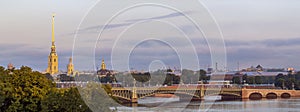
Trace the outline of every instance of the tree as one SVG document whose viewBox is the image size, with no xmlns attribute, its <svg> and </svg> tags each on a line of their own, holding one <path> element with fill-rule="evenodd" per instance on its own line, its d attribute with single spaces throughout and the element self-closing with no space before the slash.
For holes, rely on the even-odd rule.
<svg viewBox="0 0 300 112">
<path fill-rule="evenodd" d="M 275 78 L 275 84 L 274 82 L 275 87 L 281 87 L 283 90 L 283 85 L 285 81 L 285 78 L 283 74 L 281 73 L 279 73 Z"/>
<path fill-rule="evenodd" d="M 232 83 L 235 84 L 241 84 L 241 81 L 239 76 L 234 76 L 232 79 Z"/>
<path fill-rule="evenodd" d="M 244 85 L 245 81 L 246 83 L 248 78 L 247 74 L 244 74 L 242 77 L 242 82 Z"/>
<path fill-rule="evenodd" d="M 207 83 L 208 79 L 209 81 L 207 74 L 207 72 L 205 70 L 201 69 L 196 73 L 199 75 L 199 81 L 204 81 L 202 82 Z"/>
<path fill-rule="evenodd" d="M 290 90 L 294 89 L 293 88 L 293 87 L 295 80 L 292 78 L 288 78 L 284 83 L 286 88 Z"/>
<path fill-rule="evenodd" d="M 295 75 L 295 79 L 299 81 L 300 81 L 300 72 L 297 72 Z"/>
<path fill-rule="evenodd" d="M 276 81 L 276 85 L 275 86 L 277 87 L 281 87 L 281 89 L 284 89 L 285 85 L 284 87 L 285 81 L 285 80 L 286 79 L 280 78 Z"/>
<path fill-rule="evenodd" d="M 262 84 L 263 82 L 263 80 L 261 76 L 255 76 L 255 84 Z"/>
<path fill-rule="evenodd" d="M 0 91 L 1 100 L 0 105 L 1 103 L 0 110 L 3 111 L 41 111 L 42 108 L 41 105 L 42 100 L 46 98 L 46 96 L 53 87 L 55 87 L 55 86 L 51 81 L 46 78 L 46 76 L 38 72 L 34 71 L 29 67 L 23 65 L 20 69 L 16 69 L 11 72 L 0 70 L 0 72 L 4 72 L 0 77 L 0 86 L 1 84 Z"/>
<path fill-rule="evenodd" d="M 247 81 L 248 84 L 255 84 L 255 78 L 253 77 L 249 77 Z"/>
<path fill-rule="evenodd" d="M 92 112 L 82 99 L 79 92 L 78 92 L 77 88 L 68 88 L 66 89 L 53 89 L 49 95 L 48 94 L 47 99 L 43 100 L 42 105 L 43 108 L 42 111 L 47 112 L 76 112 Z"/>
</svg>

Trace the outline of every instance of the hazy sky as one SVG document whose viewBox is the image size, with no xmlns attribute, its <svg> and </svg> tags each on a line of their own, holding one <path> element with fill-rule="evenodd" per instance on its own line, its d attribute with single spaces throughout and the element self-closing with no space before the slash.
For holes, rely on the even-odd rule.
<svg viewBox="0 0 300 112">
<path fill-rule="evenodd" d="M 299 61 L 300 53 L 300 32 L 298 31 L 300 28 L 300 0 L 208 0 L 174 1 L 164 0 L 159 2 L 151 0 L 99 0 L 53 0 L 49 1 L 41 0 L 31 0 L 21 1 L 1 0 L 0 5 L 1 9 L 0 34 L 1 39 L 0 44 L 0 65 L 5 66 L 10 62 L 16 66 L 27 65 L 37 70 L 44 71 L 47 67 L 47 58 L 50 52 L 51 40 L 51 13 L 55 11 L 56 15 L 55 22 L 56 44 L 59 57 L 59 69 L 65 71 L 68 58 L 72 56 L 73 45 L 74 43 L 74 57 L 75 69 L 84 70 L 90 70 L 94 68 L 94 64 L 99 67 L 100 59 L 105 59 L 109 68 L 126 70 L 130 68 L 148 70 L 148 68 L 155 69 L 163 66 L 194 69 L 198 69 L 198 62 L 200 68 L 211 66 L 214 58 L 211 58 L 211 53 L 215 53 L 219 55 L 226 52 L 227 65 L 221 62 L 221 70 L 225 66 L 234 71 L 237 67 L 237 62 L 240 62 L 241 68 L 259 65 L 270 68 L 277 67 L 285 68 L 288 67 L 294 67 L 300 69 Z M 225 52 L 217 37 L 220 33 L 215 26 L 219 25 L 225 44 Z M 193 23 L 193 21 L 197 23 L 202 31 Z M 217 22 L 212 24 L 213 18 Z"/>
</svg>

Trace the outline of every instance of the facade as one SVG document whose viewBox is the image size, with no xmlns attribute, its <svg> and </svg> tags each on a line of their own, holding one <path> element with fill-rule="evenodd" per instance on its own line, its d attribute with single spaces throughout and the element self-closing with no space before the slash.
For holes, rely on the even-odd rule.
<svg viewBox="0 0 300 112">
<path fill-rule="evenodd" d="M 52 42 L 51 51 L 48 57 L 48 66 L 46 72 L 51 74 L 52 75 L 57 74 L 59 70 L 58 67 L 58 56 L 56 52 L 55 40 L 54 29 L 54 19 L 55 15 L 53 13 L 52 18 Z"/>
</svg>

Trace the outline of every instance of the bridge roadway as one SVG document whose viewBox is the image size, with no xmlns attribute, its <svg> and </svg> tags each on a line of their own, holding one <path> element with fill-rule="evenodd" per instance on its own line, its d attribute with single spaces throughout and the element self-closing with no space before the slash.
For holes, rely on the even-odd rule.
<svg viewBox="0 0 300 112">
<path fill-rule="evenodd" d="M 133 103 L 137 103 L 139 98 L 143 98 L 149 96 L 153 96 L 156 94 L 173 94 L 177 96 L 182 100 L 203 100 L 204 96 L 208 96 L 221 95 L 224 99 L 228 98 L 233 99 L 254 99 L 269 98 L 269 99 L 281 97 L 282 98 L 296 97 L 300 97 L 300 91 L 293 90 L 289 90 L 267 89 L 251 89 L 232 87 L 215 87 L 195 86 L 168 86 L 164 87 L 114 87 L 110 90 L 112 91 L 111 95 L 117 98 Z"/>
</svg>

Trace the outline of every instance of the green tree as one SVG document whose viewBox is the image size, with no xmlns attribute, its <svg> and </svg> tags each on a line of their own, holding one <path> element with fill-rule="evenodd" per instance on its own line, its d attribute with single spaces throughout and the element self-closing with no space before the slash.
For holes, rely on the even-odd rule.
<svg viewBox="0 0 300 112">
<path fill-rule="evenodd" d="M 242 83 L 245 84 L 243 83 L 247 82 L 248 76 L 249 75 L 245 74 L 242 76 Z"/>
<path fill-rule="evenodd" d="M 66 89 L 54 89 L 42 103 L 43 110 L 41 111 L 48 112 L 92 112 L 82 99 L 80 94 L 77 88 L 68 88 Z"/>
<path fill-rule="evenodd" d="M 247 82 L 249 84 L 255 84 L 255 78 L 253 77 L 248 77 Z"/>
<path fill-rule="evenodd" d="M 16 69 L 11 72 L 6 70 L 5 71 L 1 70 L 0 69 L 1 74 L 0 79 L 1 86 L 0 88 L 1 90 L 0 95 L 1 97 L 0 104 L 2 104 L 0 107 L 1 111 L 41 111 L 42 108 L 41 105 L 42 100 L 46 98 L 46 96 L 53 87 L 55 87 L 55 86 L 51 81 L 46 78 L 46 76 L 38 72 L 34 71 L 29 67 L 23 65 L 20 69 Z"/>
<path fill-rule="evenodd" d="M 295 82 L 294 78 L 288 78 L 284 83 L 286 88 L 290 90 L 294 89 L 293 88 L 294 82 Z"/>
<path fill-rule="evenodd" d="M 207 77 L 207 72 L 205 70 L 201 69 L 199 71 L 198 70 L 196 74 L 199 75 L 199 81 L 203 81 L 204 83 L 208 83 L 207 82 L 209 79 L 208 75 Z"/>
<path fill-rule="evenodd" d="M 275 78 L 275 84 L 274 82 L 275 87 L 281 87 L 283 90 L 283 85 L 285 81 L 285 76 L 281 73 L 279 73 Z"/>
<path fill-rule="evenodd" d="M 235 84 L 241 84 L 241 81 L 239 76 L 234 76 L 232 79 L 232 83 Z"/>
<path fill-rule="evenodd" d="M 263 83 L 263 79 L 262 76 L 255 76 L 255 84 L 262 84 Z"/>
</svg>

